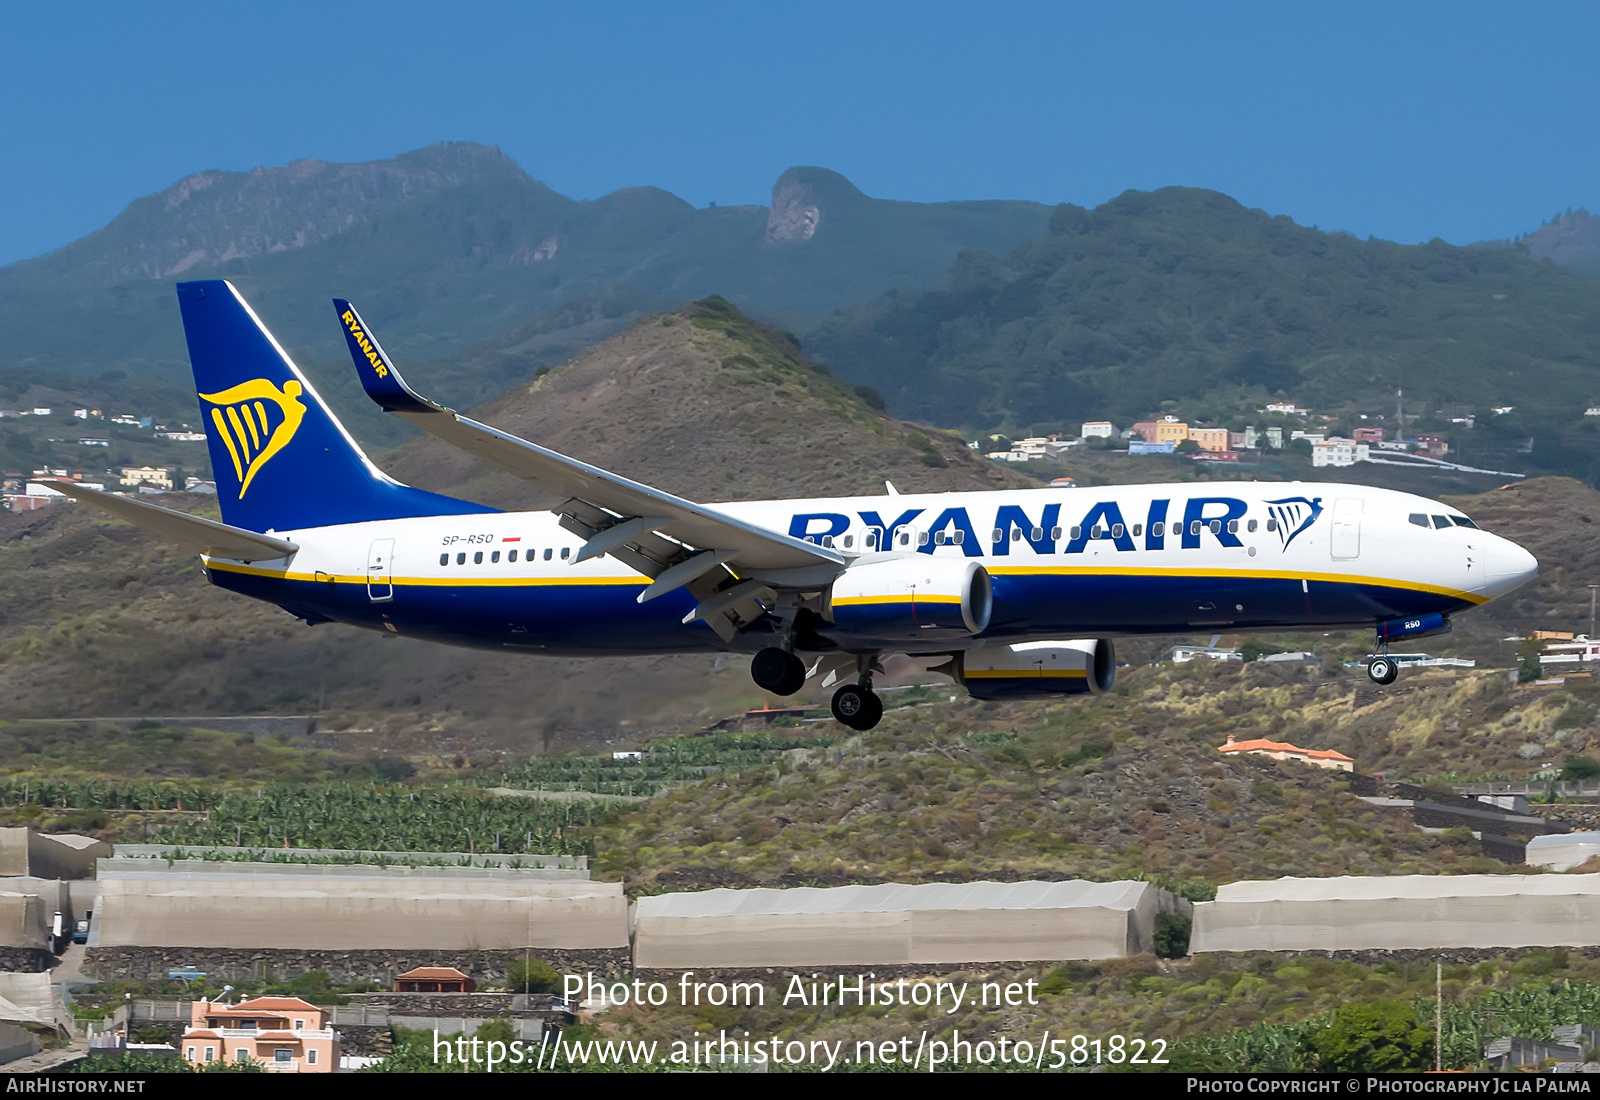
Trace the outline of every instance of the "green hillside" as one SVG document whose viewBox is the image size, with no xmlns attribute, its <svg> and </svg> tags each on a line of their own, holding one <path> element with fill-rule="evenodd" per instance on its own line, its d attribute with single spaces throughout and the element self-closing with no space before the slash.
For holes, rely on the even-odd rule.
<svg viewBox="0 0 1600 1100">
<path fill-rule="evenodd" d="M 1436 242 L 1413 247 L 1331 234 L 1248 209 L 1216 192 L 1171 188 L 1149 193 L 1130 192 L 1094 210 L 1058 207 L 1047 234 L 1005 254 L 965 252 L 943 286 L 925 291 L 892 293 L 841 312 L 807 335 L 808 346 L 841 376 L 879 388 L 897 414 L 970 429 L 1029 430 L 1107 416 L 1123 426 L 1160 410 L 1163 400 L 1188 419 L 1243 426 L 1273 394 L 1350 422 L 1360 413 L 1393 419 L 1397 387 L 1407 392 L 1408 433 L 1434 428 L 1465 436 L 1450 417 L 1478 414 L 1468 444 L 1478 463 L 1600 477 L 1600 426 L 1583 409 L 1600 401 L 1600 284 L 1515 249 L 1469 249 Z M 1493 406 L 1516 406 L 1507 416 L 1490 415 Z"/>
</svg>

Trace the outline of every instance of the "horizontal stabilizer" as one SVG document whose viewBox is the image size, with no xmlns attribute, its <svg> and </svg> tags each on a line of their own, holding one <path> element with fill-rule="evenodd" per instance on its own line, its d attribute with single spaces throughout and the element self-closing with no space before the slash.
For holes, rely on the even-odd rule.
<svg viewBox="0 0 1600 1100">
<path fill-rule="evenodd" d="M 54 478 L 35 478 L 30 480 L 56 490 L 73 499 L 89 505 L 162 538 L 204 555 L 248 562 L 285 558 L 300 548 L 294 543 L 141 501 L 92 489 L 68 479 Z"/>
</svg>

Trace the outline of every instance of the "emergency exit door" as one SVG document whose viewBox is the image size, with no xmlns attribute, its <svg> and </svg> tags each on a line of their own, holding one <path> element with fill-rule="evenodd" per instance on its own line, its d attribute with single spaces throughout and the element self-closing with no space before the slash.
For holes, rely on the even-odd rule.
<svg viewBox="0 0 1600 1100">
<path fill-rule="evenodd" d="M 1341 498 L 1336 501 L 1331 528 L 1331 557 L 1335 560 L 1354 560 L 1360 556 L 1360 531 L 1363 503 L 1360 498 Z"/>
<path fill-rule="evenodd" d="M 391 601 L 393 597 L 392 578 L 392 557 L 395 539 L 378 539 L 371 542 L 366 569 L 366 579 L 368 595 L 371 602 L 382 602 Z"/>
</svg>

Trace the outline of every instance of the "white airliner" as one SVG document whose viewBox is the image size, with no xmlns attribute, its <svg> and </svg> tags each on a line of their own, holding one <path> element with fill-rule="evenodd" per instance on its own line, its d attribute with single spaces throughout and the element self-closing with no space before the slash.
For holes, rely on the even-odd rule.
<svg viewBox="0 0 1600 1100">
<path fill-rule="evenodd" d="M 380 407 L 534 485 L 542 511 L 506 512 L 401 485 L 374 467 L 230 283 L 179 283 L 178 291 L 224 522 L 218 523 L 57 479 L 47 485 L 199 552 L 211 583 L 280 606 L 309 623 L 337 622 L 450 644 L 558 655 L 612 655 L 704 651 L 750 651 L 754 682 L 779 695 L 794 694 L 810 676 L 831 687 L 834 717 L 849 727 L 868 730 L 883 714 L 872 678 L 894 654 L 929 660 L 980 699 L 1044 697 L 1113 687 L 1115 635 L 1375 628 L 1378 651 L 1367 668 L 1378 684 L 1395 680 L 1388 641 L 1448 631 L 1451 615 L 1506 593 L 1535 575 L 1535 558 L 1447 505 L 1395 491 L 1328 483 L 1231 483 L 1001 491 L 698 504 L 631 481 L 472 421 L 413 393 L 348 301 L 334 301 L 363 385 Z"/>
</svg>

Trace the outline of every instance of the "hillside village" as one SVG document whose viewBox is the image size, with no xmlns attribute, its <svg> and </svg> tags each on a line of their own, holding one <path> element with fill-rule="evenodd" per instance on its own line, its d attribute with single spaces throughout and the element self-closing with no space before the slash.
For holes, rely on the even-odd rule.
<svg viewBox="0 0 1600 1100">
<path fill-rule="evenodd" d="M 1417 418 L 1397 412 L 1395 422 L 1400 428 L 1380 426 L 1383 418 L 1364 414 L 1337 416 L 1318 414 L 1287 401 L 1277 401 L 1258 410 L 1272 422 L 1232 428 L 1188 422 L 1171 412 L 1153 416 L 1120 429 L 1111 421 L 1084 421 L 1078 436 L 1057 433 L 1011 441 L 1006 449 L 985 450 L 985 444 L 1000 442 L 1004 437 L 992 435 L 969 444 L 994 461 L 1018 463 L 1065 458 L 1078 446 L 1125 450 L 1127 455 L 1185 455 L 1194 462 L 1257 466 L 1266 454 L 1302 444 L 1309 448 L 1312 468 L 1347 467 L 1360 463 L 1375 463 L 1424 470 L 1451 470 L 1520 478 L 1522 473 L 1483 469 L 1448 460 L 1452 449 L 1448 435 L 1413 430 L 1407 436 L 1402 425 Z M 1458 431 L 1471 430 L 1476 419 L 1469 415 L 1448 418 Z M 1494 408 L 1494 416 L 1514 412 L 1514 405 Z M 1339 427 L 1351 423 L 1348 437 L 1338 434 Z M 1584 415 L 1600 415 L 1600 408 L 1591 408 Z"/>
</svg>

